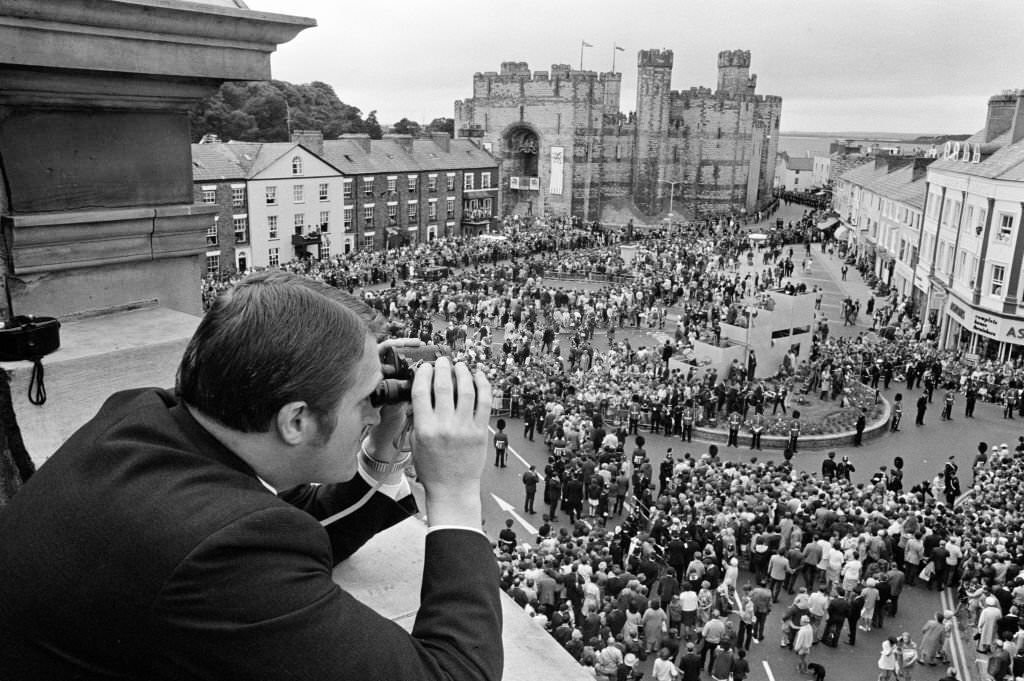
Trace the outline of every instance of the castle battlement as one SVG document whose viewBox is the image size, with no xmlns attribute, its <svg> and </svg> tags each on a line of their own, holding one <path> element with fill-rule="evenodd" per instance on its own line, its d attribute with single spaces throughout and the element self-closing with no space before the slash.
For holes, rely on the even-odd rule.
<svg viewBox="0 0 1024 681">
<path fill-rule="evenodd" d="M 669 49 L 653 49 L 649 50 L 641 50 L 638 54 L 638 66 L 643 67 L 658 67 L 671 68 L 673 65 L 673 51 Z"/>
<path fill-rule="evenodd" d="M 531 71 L 527 62 L 511 62 L 502 62 L 500 71 L 476 72 L 473 77 L 475 82 L 489 82 L 493 84 L 510 83 L 548 83 L 555 80 L 583 81 L 592 80 L 599 82 L 616 83 L 621 82 L 622 74 L 618 72 L 602 72 L 574 69 L 568 64 L 552 64 L 550 71 Z"/>
<path fill-rule="evenodd" d="M 744 50 L 726 50 L 720 52 L 718 56 L 718 68 L 729 67 L 750 68 L 751 56 L 750 51 Z"/>
</svg>

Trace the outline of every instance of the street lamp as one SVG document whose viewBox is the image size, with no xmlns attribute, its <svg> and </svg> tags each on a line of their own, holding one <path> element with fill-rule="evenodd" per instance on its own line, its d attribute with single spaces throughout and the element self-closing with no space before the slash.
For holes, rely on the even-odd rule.
<svg viewBox="0 0 1024 681">
<path fill-rule="evenodd" d="M 674 186 L 684 183 L 681 181 L 665 181 L 661 181 L 661 183 L 670 185 L 670 198 L 669 217 L 670 221 L 673 216 L 674 194 Z"/>
</svg>

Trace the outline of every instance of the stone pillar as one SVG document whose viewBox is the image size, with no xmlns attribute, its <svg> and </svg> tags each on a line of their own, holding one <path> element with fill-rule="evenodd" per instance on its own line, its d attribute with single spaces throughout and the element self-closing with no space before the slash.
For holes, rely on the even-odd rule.
<svg viewBox="0 0 1024 681">
<path fill-rule="evenodd" d="M 216 207 L 193 206 L 188 109 L 228 80 L 269 80 L 270 53 L 316 21 L 248 10 L 240 0 L 212 0 L 207 3 L 172 0 L 6 0 L 0 10 L 0 210 L 2 234 L 0 266 L 7 275 L 14 313 L 62 316 L 124 308 L 151 302 L 189 313 L 200 313 L 199 281 L 204 269 L 205 233 Z"/>
</svg>

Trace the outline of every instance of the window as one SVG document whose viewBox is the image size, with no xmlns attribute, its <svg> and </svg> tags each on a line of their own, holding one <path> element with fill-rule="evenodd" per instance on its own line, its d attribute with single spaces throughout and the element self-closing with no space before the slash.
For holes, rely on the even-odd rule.
<svg viewBox="0 0 1024 681">
<path fill-rule="evenodd" d="M 329 200 L 329 190 L 328 183 L 320 183 L 318 187 L 319 201 L 325 201 Z"/>
<path fill-rule="evenodd" d="M 363 195 L 369 197 L 373 197 L 374 187 L 374 181 L 372 177 L 363 178 Z"/>
<path fill-rule="evenodd" d="M 411 194 L 416 193 L 418 188 L 418 178 L 415 176 L 408 176 L 408 192 Z"/>
<path fill-rule="evenodd" d="M 1003 294 L 1005 271 L 1005 267 L 1000 265 L 991 265 L 991 294 L 995 296 L 1000 296 Z"/>
<path fill-rule="evenodd" d="M 330 244 L 328 240 L 322 240 L 319 246 L 319 256 L 318 256 L 320 260 L 326 260 L 330 258 Z"/>
<path fill-rule="evenodd" d="M 437 236 L 437 225 L 430 225 L 427 229 L 427 241 L 434 241 Z"/>
<path fill-rule="evenodd" d="M 481 189 L 487 189 L 491 188 L 491 176 L 492 176 L 490 172 L 483 172 L 481 175 Z"/>
<path fill-rule="evenodd" d="M 206 265 L 207 275 L 213 277 L 218 276 L 220 269 L 220 257 L 219 253 L 210 253 L 206 255 Z"/>
<path fill-rule="evenodd" d="M 951 208 L 951 199 L 948 198 L 943 201 L 943 207 L 940 224 L 945 225 L 949 223 Z"/>
<path fill-rule="evenodd" d="M 1014 216 L 1010 214 L 1000 213 L 999 216 L 999 230 L 996 237 L 998 241 L 1005 242 L 1012 240 L 1012 236 L 1014 221 Z"/>
<path fill-rule="evenodd" d="M 217 199 L 216 196 L 217 192 L 215 186 L 211 187 L 203 187 L 201 191 L 202 191 L 202 204 L 215 204 Z"/>
<path fill-rule="evenodd" d="M 418 203 L 409 203 L 407 207 L 407 212 L 408 222 L 412 224 L 416 223 L 418 219 Z"/>
<path fill-rule="evenodd" d="M 232 206 L 236 208 L 245 207 L 245 187 L 233 187 L 231 188 L 232 196 Z"/>
<path fill-rule="evenodd" d="M 464 177 L 464 191 L 474 190 L 474 185 L 475 177 L 473 173 L 465 173 L 463 177 Z"/>
<path fill-rule="evenodd" d="M 218 236 L 219 216 L 214 216 L 214 222 L 208 227 L 206 235 L 206 244 L 209 246 L 214 246 L 218 245 Z"/>
<path fill-rule="evenodd" d="M 293 201 L 296 203 L 300 203 L 304 202 L 304 185 L 293 185 Z"/>
<path fill-rule="evenodd" d="M 233 226 L 235 243 L 246 243 L 248 240 L 248 220 L 246 216 L 235 216 L 233 219 Z"/>
<path fill-rule="evenodd" d="M 388 220 L 390 225 L 394 225 L 397 224 L 398 205 L 395 203 L 389 203 L 387 207 Z"/>
<path fill-rule="evenodd" d="M 343 181 L 343 198 L 347 201 L 352 200 L 353 196 L 353 180 L 347 179 Z"/>
<path fill-rule="evenodd" d="M 482 200 L 482 208 L 486 215 L 492 215 L 492 198 L 487 198 Z"/>
<path fill-rule="evenodd" d="M 448 218 L 453 218 L 455 213 L 455 198 L 449 197 L 446 201 L 446 213 Z"/>
<path fill-rule="evenodd" d="M 275 267 L 279 266 L 280 262 L 279 257 L 279 247 L 272 247 L 268 249 L 268 265 L 271 267 Z"/>
<path fill-rule="evenodd" d="M 268 234 L 268 238 L 272 240 L 279 238 L 278 231 L 278 216 L 268 216 L 267 220 Z"/>
<path fill-rule="evenodd" d="M 365 205 L 363 208 L 363 220 L 364 226 L 372 227 L 374 222 L 374 205 Z"/>
<path fill-rule="evenodd" d="M 266 205 L 277 205 L 276 186 L 267 186 L 265 189 Z"/>
<path fill-rule="evenodd" d="M 976 227 L 976 231 L 978 234 L 982 233 L 985 227 L 987 220 L 987 209 L 981 208 L 978 212 L 978 219 Z"/>
<path fill-rule="evenodd" d="M 432 174 L 428 176 L 428 192 L 436 192 L 438 188 L 437 174 Z"/>
<path fill-rule="evenodd" d="M 433 200 L 428 203 L 428 218 L 432 221 L 437 219 L 437 202 Z"/>
<path fill-rule="evenodd" d="M 346 232 L 353 230 L 353 208 L 349 207 L 343 208 L 343 227 Z"/>
<path fill-rule="evenodd" d="M 330 215 L 329 211 L 321 211 L 319 215 L 319 231 L 323 233 L 328 231 L 329 227 L 329 223 Z"/>
<path fill-rule="evenodd" d="M 374 233 L 364 234 L 361 245 L 362 249 L 372 250 L 374 247 Z"/>
<path fill-rule="evenodd" d="M 454 191 L 456 178 L 455 173 L 448 173 L 447 176 L 447 182 L 446 186 L 448 191 Z"/>
<path fill-rule="evenodd" d="M 295 235 L 299 235 L 303 234 L 304 229 L 305 225 L 305 217 L 304 213 L 298 213 L 293 215 L 293 232 Z"/>
<path fill-rule="evenodd" d="M 300 156 L 293 157 L 291 162 L 292 166 L 292 175 L 303 175 L 303 164 Z"/>
<path fill-rule="evenodd" d="M 397 176 L 388 176 L 387 179 L 387 191 L 390 193 L 397 191 Z"/>
</svg>

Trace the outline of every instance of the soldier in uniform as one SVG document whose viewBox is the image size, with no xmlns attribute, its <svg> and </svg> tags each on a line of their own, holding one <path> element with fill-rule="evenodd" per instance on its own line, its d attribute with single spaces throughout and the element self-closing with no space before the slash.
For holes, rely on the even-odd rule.
<svg viewBox="0 0 1024 681">
<path fill-rule="evenodd" d="M 727 446 L 738 447 L 738 434 L 740 426 L 742 423 L 742 415 L 737 411 L 732 411 L 728 417 L 728 435 Z"/>
<path fill-rule="evenodd" d="M 539 416 L 538 411 L 539 411 L 537 403 L 531 400 L 526 405 L 524 412 L 524 431 L 523 436 L 534 442 L 534 435 L 537 422 Z"/>
<path fill-rule="evenodd" d="M 1017 399 L 1017 390 L 1014 388 L 1010 388 L 1005 391 L 1004 398 L 1004 413 L 1003 415 L 1004 419 L 1014 419 L 1013 415 Z"/>
<path fill-rule="evenodd" d="M 894 401 L 892 407 L 892 415 L 890 428 L 890 432 L 897 432 L 899 429 L 899 424 L 902 417 L 903 410 L 902 399 L 902 393 L 897 393 L 894 398 Z"/>
<path fill-rule="evenodd" d="M 522 386 L 517 382 L 513 382 L 510 391 L 511 398 L 510 413 L 510 417 L 515 418 L 519 417 L 521 410 Z"/>
<path fill-rule="evenodd" d="M 682 411 L 682 431 L 681 440 L 688 442 L 692 442 L 692 434 L 695 418 L 695 412 L 692 400 L 688 400 Z"/>
<path fill-rule="evenodd" d="M 953 390 L 951 389 L 946 391 L 944 398 L 944 405 L 941 417 L 942 420 L 952 420 L 952 412 L 955 396 Z"/>
<path fill-rule="evenodd" d="M 798 450 L 798 439 L 801 433 L 800 412 L 795 410 L 789 426 L 789 439 L 788 448 L 795 454 Z"/>
<path fill-rule="evenodd" d="M 751 420 L 751 430 L 752 432 L 751 449 L 761 450 L 761 435 L 765 426 L 764 424 L 765 418 L 760 411 L 756 411 Z"/>
</svg>

